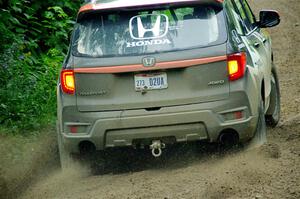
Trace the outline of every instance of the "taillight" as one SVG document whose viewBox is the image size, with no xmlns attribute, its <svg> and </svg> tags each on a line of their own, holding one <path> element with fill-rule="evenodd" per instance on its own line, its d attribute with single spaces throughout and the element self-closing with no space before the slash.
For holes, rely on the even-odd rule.
<svg viewBox="0 0 300 199">
<path fill-rule="evenodd" d="M 75 82 L 74 71 L 72 70 L 62 70 L 61 73 L 61 87 L 64 93 L 70 94 L 74 94 L 75 92 Z"/>
<path fill-rule="evenodd" d="M 227 56 L 228 70 L 229 76 L 229 80 L 232 81 L 242 78 L 244 76 L 246 67 L 246 55 L 243 51 L 242 53 L 238 53 L 230 55 Z"/>
</svg>

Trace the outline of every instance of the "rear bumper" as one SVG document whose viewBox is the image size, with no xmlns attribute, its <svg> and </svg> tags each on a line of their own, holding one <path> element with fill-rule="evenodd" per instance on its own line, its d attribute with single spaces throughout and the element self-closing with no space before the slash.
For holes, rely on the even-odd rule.
<svg viewBox="0 0 300 199">
<path fill-rule="evenodd" d="M 229 98 L 225 100 L 195 104 L 169 107 L 164 107 L 155 111 L 148 111 L 144 109 L 119 111 L 101 112 L 78 112 L 76 107 L 64 107 L 62 114 L 65 122 L 59 121 L 59 132 L 62 136 L 62 140 L 67 150 L 74 153 L 79 152 L 79 144 L 83 141 L 87 141 L 91 142 L 95 145 L 97 150 L 102 150 L 110 147 L 131 146 L 136 139 L 146 139 L 166 137 L 171 137 L 175 138 L 176 142 L 181 142 L 197 140 L 207 140 L 211 142 L 217 142 L 220 132 L 226 129 L 232 129 L 238 133 L 240 141 L 244 141 L 250 139 L 253 135 L 256 127 L 257 119 L 257 110 L 252 110 L 245 92 L 237 92 L 232 94 Z M 243 111 L 243 117 L 236 120 L 225 120 L 224 114 L 236 111 Z M 70 126 L 77 126 L 81 126 L 82 132 L 74 133 L 70 133 Z"/>
</svg>

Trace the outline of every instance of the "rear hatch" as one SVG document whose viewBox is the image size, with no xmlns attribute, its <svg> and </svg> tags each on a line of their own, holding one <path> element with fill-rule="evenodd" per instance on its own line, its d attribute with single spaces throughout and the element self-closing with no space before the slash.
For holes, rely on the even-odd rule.
<svg viewBox="0 0 300 199">
<path fill-rule="evenodd" d="M 141 9 L 122 9 L 117 11 L 103 12 L 95 12 L 87 14 L 78 21 L 73 39 L 73 46 L 72 51 L 74 63 L 77 105 L 79 111 L 102 111 L 147 108 L 157 108 L 161 107 L 222 100 L 229 97 L 229 85 L 226 55 L 226 43 L 227 38 L 223 13 L 221 8 L 210 4 L 200 5 L 171 5 Z"/>
</svg>

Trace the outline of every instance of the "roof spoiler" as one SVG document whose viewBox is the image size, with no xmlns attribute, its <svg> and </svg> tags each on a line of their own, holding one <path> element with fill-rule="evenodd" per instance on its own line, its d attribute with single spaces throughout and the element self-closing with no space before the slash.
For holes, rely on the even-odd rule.
<svg viewBox="0 0 300 199">
<path fill-rule="evenodd" d="M 78 19 L 80 19 L 81 18 L 83 14 L 97 11 L 102 12 L 100 11 L 114 10 L 127 9 L 131 9 L 145 7 L 150 7 L 158 5 L 166 5 L 170 4 L 174 5 L 198 4 L 209 3 L 214 3 L 217 5 L 223 4 L 224 0 L 166 0 L 162 2 L 161 0 L 150 0 L 146 2 L 144 2 L 139 0 L 125 1 L 116 0 L 108 1 L 103 0 L 102 2 L 98 0 L 85 0 L 85 4 L 81 7 L 78 13 Z"/>
</svg>

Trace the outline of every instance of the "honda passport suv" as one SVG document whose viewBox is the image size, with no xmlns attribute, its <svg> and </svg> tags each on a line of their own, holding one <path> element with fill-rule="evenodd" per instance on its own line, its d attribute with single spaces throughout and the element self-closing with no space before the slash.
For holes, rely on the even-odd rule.
<svg viewBox="0 0 300 199">
<path fill-rule="evenodd" d="M 168 145 L 180 142 L 203 140 L 222 143 L 231 140 L 243 143 L 257 135 L 259 125 L 264 122 L 273 127 L 279 122 L 280 98 L 277 70 L 273 62 L 273 55 L 270 36 L 265 28 L 276 26 L 281 21 L 277 11 L 265 10 L 260 11 L 258 21 L 254 16 L 246 0 L 170 0 L 162 1 L 156 0 L 138 1 L 120 0 L 100 1 L 96 0 L 85 4 L 80 9 L 72 37 L 69 52 L 62 67 L 57 92 L 58 111 L 57 122 L 58 141 L 62 166 L 67 167 L 73 154 L 90 153 L 116 147 L 124 147 L 149 148 L 154 157 L 159 157 Z"/>
</svg>

